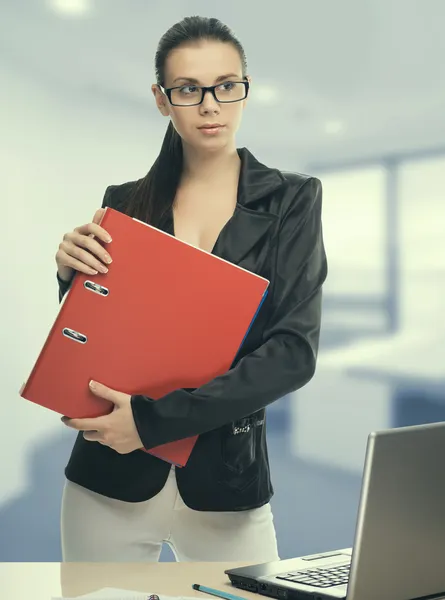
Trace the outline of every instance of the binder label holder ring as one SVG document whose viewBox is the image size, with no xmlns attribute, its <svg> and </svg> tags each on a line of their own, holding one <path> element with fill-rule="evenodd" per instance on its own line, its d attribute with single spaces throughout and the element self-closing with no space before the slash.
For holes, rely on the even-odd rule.
<svg viewBox="0 0 445 600">
<path fill-rule="evenodd" d="M 87 336 L 81 333 L 69 328 L 64 328 L 62 332 L 64 336 L 74 341 L 84 344 L 87 342 Z"/>
<path fill-rule="evenodd" d="M 102 296 L 108 296 L 109 294 L 109 289 L 99 284 L 89 280 L 84 281 L 84 287 L 89 291 L 91 291 Z"/>
</svg>

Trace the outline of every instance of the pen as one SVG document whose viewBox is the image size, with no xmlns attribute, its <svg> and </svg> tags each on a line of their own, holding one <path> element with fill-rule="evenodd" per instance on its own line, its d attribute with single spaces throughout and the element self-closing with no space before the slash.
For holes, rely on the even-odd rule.
<svg viewBox="0 0 445 600">
<path fill-rule="evenodd" d="M 225 600 L 246 600 L 245 598 L 235 595 L 214 589 L 204 586 L 197 584 L 193 584 L 193 589 L 221 598 Z"/>
</svg>

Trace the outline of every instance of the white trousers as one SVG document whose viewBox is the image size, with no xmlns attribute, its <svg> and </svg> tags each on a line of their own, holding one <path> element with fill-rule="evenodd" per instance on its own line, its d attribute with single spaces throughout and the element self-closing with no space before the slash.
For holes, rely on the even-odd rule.
<svg viewBox="0 0 445 600">
<path fill-rule="evenodd" d="M 170 546 L 177 561 L 199 561 L 244 562 L 258 563 L 279 560 L 276 536 L 270 504 L 251 510 L 235 512 L 203 512 L 193 510 L 186 506 L 178 491 L 174 466 L 162 491 L 150 500 L 137 503 L 131 503 L 109 498 L 86 489 L 67 480 L 63 491 L 61 517 L 61 535 L 63 562 L 158 562 L 164 542 Z"/>
</svg>

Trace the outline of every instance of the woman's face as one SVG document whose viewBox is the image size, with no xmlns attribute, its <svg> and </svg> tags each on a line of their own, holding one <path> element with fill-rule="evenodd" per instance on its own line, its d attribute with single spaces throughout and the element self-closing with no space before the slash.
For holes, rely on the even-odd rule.
<svg viewBox="0 0 445 600">
<path fill-rule="evenodd" d="M 238 51 L 232 44 L 215 41 L 203 41 L 198 43 L 183 45 L 171 52 L 166 61 L 164 88 L 181 87 L 176 93 L 178 98 L 188 100 L 196 95 L 196 86 L 210 86 L 218 84 L 221 96 L 230 98 L 234 86 L 227 82 L 243 81 L 242 64 Z M 218 150 L 225 147 L 235 145 L 235 134 L 239 127 L 246 100 L 229 103 L 217 102 L 211 92 L 207 92 L 202 103 L 194 106 L 173 106 L 157 86 L 153 85 L 152 89 L 159 109 L 164 116 L 170 117 L 176 130 L 185 144 L 197 149 Z M 218 124 L 223 127 L 211 130 L 202 127 L 207 124 Z"/>
</svg>

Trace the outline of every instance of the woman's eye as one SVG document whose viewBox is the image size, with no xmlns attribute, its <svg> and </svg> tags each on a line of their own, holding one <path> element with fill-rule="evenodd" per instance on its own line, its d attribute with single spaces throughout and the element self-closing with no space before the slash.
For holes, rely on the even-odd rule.
<svg viewBox="0 0 445 600">
<path fill-rule="evenodd" d="M 235 84 L 232 82 L 228 82 L 224 83 L 220 86 L 223 91 L 229 91 L 233 88 Z"/>
<path fill-rule="evenodd" d="M 181 93 L 187 94 L 194 93 L 197 91 L 197 87 L 195 86 L 185 86 L 180 89 Z"/>
</svg>

